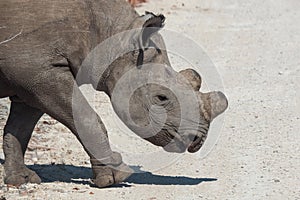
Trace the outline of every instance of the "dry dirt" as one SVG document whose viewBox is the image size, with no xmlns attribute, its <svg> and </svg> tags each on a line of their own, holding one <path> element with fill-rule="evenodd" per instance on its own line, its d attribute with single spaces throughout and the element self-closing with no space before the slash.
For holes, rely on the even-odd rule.
<svg viewBox="0 0 300 200">
<path fill-rule="evenodd" d="M 114 148 L 122 152 L 126 162 L 133 166 L 138 173 L 132 176 L 127 182 L 111 188 L 99 189 L 90 184 L 91 171 L 88 158 L 74 136 L 64 127 L 46 115 L 36 127 L 26 155 L 26 164 L 41 176 L 43 183 L 39 185 L 29 184 L 16 188 L 7 187 L 3 182 L 1 175 L 0 199 L 135 199 L 139 200 L 190 199 L 300 199 L 300 153 L 299 149 L 300 111 L 300 50 L 300 1 L 294 0 L 261 1 L 257 0 L 188 0 L 152 0 L 136 9 L 142 14 L 145 10 L 166 14 L 166 28 L 184 34 L 196 42 L 210 58 L 223 81 L 224 91 L 229 100 L 229 109 L 217 123 L 221 123 L 220 136 L 211 153 L 203 158 L 202 153 L 177 155 L 156 153 L 152 159 L 146 152 L 160 152 L 159 148 L 153 146 L 136 137 L 122 126 L 112 111 L 108 98 L 102 94 L 98 94 L 94 102 L 97 110 L 105 122 Z M 0 132 L 1 132 L 9 111 L 9 99 L 0 99 Z M 186 66 L 183 61 L 176 61 L 176 56 L 170 56 L 176 69 Z M 4 156 L 0 149 L 0 158 L 3 163 Z M 203 77 L 204 81 L 209 77 Z"/>
</svg>

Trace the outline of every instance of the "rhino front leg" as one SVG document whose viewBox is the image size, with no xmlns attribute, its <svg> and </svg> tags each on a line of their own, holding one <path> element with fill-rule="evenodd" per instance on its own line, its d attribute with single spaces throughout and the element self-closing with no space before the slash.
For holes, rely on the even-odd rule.
<svg viewBox="0 0 300 200">
<path fill-rule="evenodd" d="M 33 171 L 27 168 L 24 163 L 24 155 L 33 130 L 37 122 L 43 114 L 40 110 L 36 109 L 25 104 L 24 103 L 15 101 L 18 98 L 14 97 L 10 99 L 12 100 L 10 112 L 8 120 L 6 125 L 4 129 L 4 133 L 3 148 L 5 156 L 5 162 L 4 167 L 6 176 L 4 182 L 7 184 L 18 186 L 24 183 L 39 183 L 42 181 L 37 174 Z"/>
<path fill-rule="evenodd" d="M 54 68 L 48 71 L 39 73 L 33 81 L 35 84 L 30 86 L 26 92 L 19 94 L 27 94 L 22 97 L 26 102 L 48 114 L 69 128 L 75 135 L 91 158 L 91 162 L 94 175 L 94 183 L 99 187 L 105 187 L 124 181 L 127 177 L 131 175 L 132 170 L 122 162 L 121 156 L 117 153 L 112 151 L 110 147 L 106 129 L 102 121 L 95 111 L 92 108 L 82 94 L 74 80 L 73 76 L 70 71 L 65 70 L 62 68 Z"/>
</svg>

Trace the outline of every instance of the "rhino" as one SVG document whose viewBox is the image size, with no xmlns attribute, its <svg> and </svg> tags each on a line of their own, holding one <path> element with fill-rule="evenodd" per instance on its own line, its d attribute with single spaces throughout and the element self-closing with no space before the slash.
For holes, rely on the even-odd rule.
<svg viewBox="0 0 300 200">
<path fill-rule="evenodd" d="M 26 183 L 40 183 L 41 179 L 35 172 L 26 167 L 24 163 L 24 155 L 35 125 L 44 113 L 49 115 L 67 127 L 77 138 L 90 158 L 93 174 L 93 183 L 100 188 L 123 182 L 134 172 L 131 168 L 123 162 L 120 153 L 112 151 L 109 143 L 107 131 L 101 119 L 88 102 L 79 87 L 84 84 L 91 84 L 96 91 L 102 91 L 110 97 L 114 110 L 123 122 L 135 133 L 153 144 L 161 147 L 168 152 L 179 153 L 187 151 L 193 153 L 198 151 L 205 141 L 211 121 L 226 110 L 228 102 L 224 94 L 218 91 L 203 93 L 199 91 L 201 86 L 201 76 L 194 70 L 190 68 L 177 72 L 171 67 L 163 39 L 159 32 L 163 27 L 165 19 L 164 15 L 156 15 L 150 12 L 140 15 L 125 0 L 59 0 L 48 1 L 1 0 L 0 8 L 0 98 L 10 97 L 11 103 L 10 112 L 4 130 L 3 149 L 5 157 L 5 183 L 17 186 Z M 130 33 L 117 38 L 117 43 L 108 43 L 103 50 L 95 51 L 96 47 L 110 37 L 128 30 Z M 156 77 L 160 80 L 168 82 L 164 85 L 148 79 L 149 77 Z M 149 81 L 132 90 L 130 88 L 140 81 Z M 118 51 L 124 47 L 131 47 L 129 52 Z M 182 120 L 186 122 L 184 127 L 181 126 Z M 126 75 L 131 78 L 122 78 Z"/>
</svg>

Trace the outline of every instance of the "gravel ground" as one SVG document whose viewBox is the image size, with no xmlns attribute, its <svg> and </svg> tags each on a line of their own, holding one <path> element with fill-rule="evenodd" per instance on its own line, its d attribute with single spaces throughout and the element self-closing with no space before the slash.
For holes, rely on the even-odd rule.
<svg viewBox="0 0 300 200">
<path fill-rule="evenodd" d="M 36 127 L 26 155 L 26 163 L 42 177 L 43 183 L 39 185 L 29 184 L 16 188 L 4 186 L 1 176 L 0 199 L 135 199 L 139 200 L 174 199 L 281 199 L 300 199 L 299 181 L 300 177 L 299 133 L 300 111 L 300 55 L 299 51 L 300 45 L 300 0 L 279 0 L 275 1 L 243 0 L 188 0 L 152 0 L 137 9 L 141 14 L 146 10 L 165 14 L 167 19 L 165 28 L 186 35 L 202 47 L 213 63 L 223 80 L 224 91 L 229 100 L 229 108 L 223 116 L 221 132 L 217 143 L 209 155 L 203 158 L 201 151 L 195 154 L 186 153 L 181 155 L 165 154 L 154 158 L 161 164 L 159 168 L 151 162 L 137 159 L 147 151 L 160 151 L 155 147 L 130 134 L 123 134 L 116 118 L 107 97 L 102 94 L 97 94 L 95 101 L 96 108 L 105 122 L 115 149 L 123 149 L 124 159 L 138 171 L 143 173 L 137 173 L 126 182 L 115 187 L 99 189 L 90 184 L 91 171 L 89 165 L 89 159 L 73 135 L 64 127 L 48 116 L 44 116 Z M 1 134 L 9 109 L 9 99 L 0 99 L 0 130 Z M 171 55 L 172 64 L 178 69 L 186 64 Z M 0 158 L 3 162 L 4 156 L 0 149 Z"/>
</svg>

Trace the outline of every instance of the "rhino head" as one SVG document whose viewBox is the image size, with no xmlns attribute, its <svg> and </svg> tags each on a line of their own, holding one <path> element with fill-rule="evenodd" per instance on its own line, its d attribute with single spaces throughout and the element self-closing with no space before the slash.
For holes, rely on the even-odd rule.
<svg viewBox="0 0 300 200">
<path fill-rule="evenodd" d="M 177 72 L 171 67 L 168 58 L 162 38 L 157 32 L 163 25 L 164 17 L 146 13 L 146 15 L 134 22 L 133 27 L 142 25 L 139 34 L 131 34 L 130 41 L 138 48 L 123 55 L 116 59 L 111 65 L 105 83 L 106 93 L 110 96 L 114 110 L 127 127 L 141 137 L 155 145 L 163 147 L 165 151 L 181 153 L 187 150 L 192 153 L 199 150 L 207 137 L 209 126 L 213 119 L 226 110 L 228 103 L 225 95 L 221 92 L 215 92 L 203 93 L 199 91 L 201 87 L 201 77 L 194 69 L 187 69 Z"/>
</svg>

